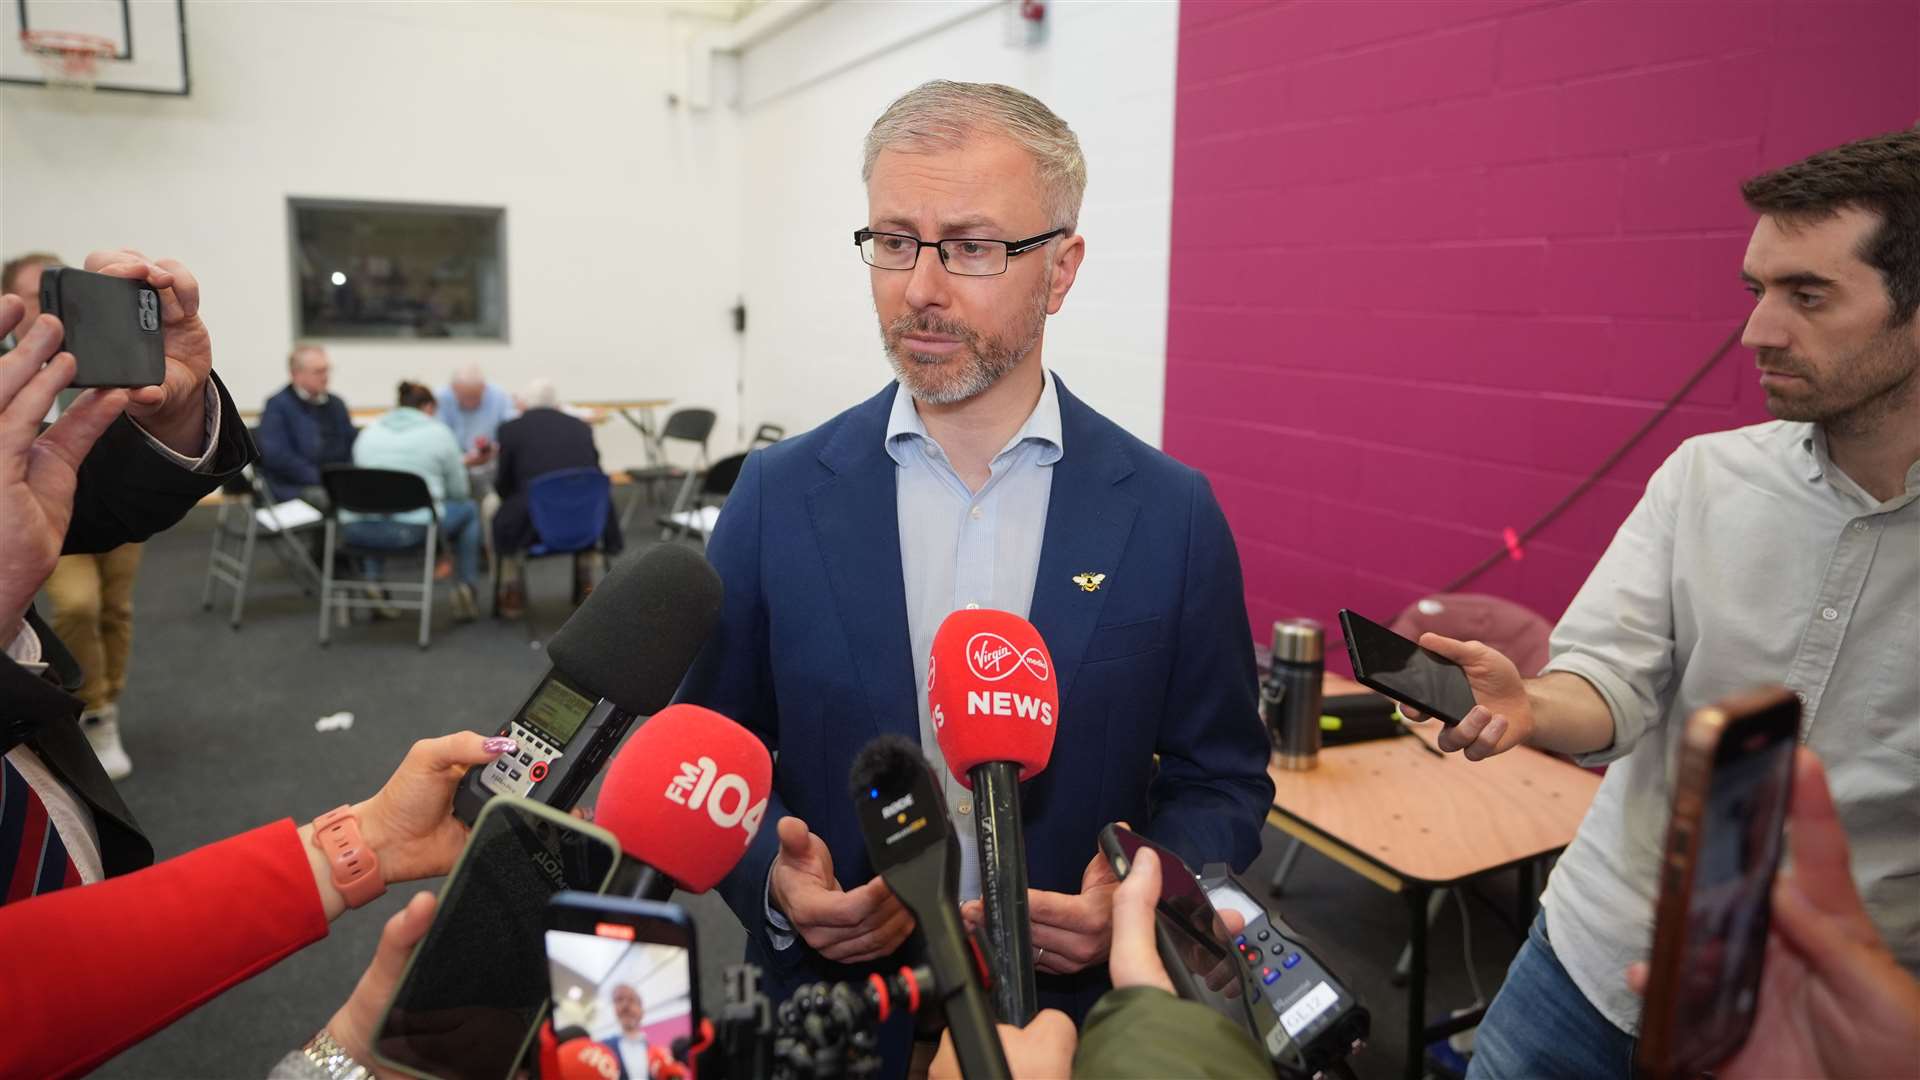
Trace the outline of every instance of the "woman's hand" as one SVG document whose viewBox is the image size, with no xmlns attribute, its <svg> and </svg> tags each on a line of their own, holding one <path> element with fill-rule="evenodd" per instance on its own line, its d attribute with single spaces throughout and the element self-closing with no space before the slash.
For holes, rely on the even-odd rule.
<svg viewBox="0 0 1920 1080">
<path fill-rule="evenodd" d="M 416 742 L 386 784 L 372 797 L 354 807 L 364 840 L 377 856 L 384 879 L 389 883 L 446 875 L 466 842 L 469 828 L 452 815 L 452 799 L 459 783 L 471 767 L 489 765 L 502 754 L 518 752 L 517 742 L 509 738 L 488 738 L 470 731 Z"/>
</svg>

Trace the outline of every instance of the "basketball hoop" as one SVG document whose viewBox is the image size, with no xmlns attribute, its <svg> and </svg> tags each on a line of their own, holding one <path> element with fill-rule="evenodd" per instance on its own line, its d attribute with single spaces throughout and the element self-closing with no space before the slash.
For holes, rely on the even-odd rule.
<svg viewBox="0 0 1920 1080">
<path fill-rule="evenodd" d="M 100 61 L 115 58 L 118 54 L 118 45 L 110 38 L 79 32 L 51 30 L 27 30 L 20 33 L 24 47 L 35 56 L 45 73 L 48 85 L 90 90 L 95 86 Z"/>
</svg>

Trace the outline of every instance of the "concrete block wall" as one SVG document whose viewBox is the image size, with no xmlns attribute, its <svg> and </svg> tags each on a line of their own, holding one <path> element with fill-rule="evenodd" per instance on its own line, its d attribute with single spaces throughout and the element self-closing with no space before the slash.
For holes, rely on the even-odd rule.
<svg viewBox="0 0 1920 1080">
<path fill-rule="evenodd" d="M 1703 1 L 1354 0 L 1270 3 L 1187 0 L 1181 7 L 1164 446 L 1209 475 L 1239 542 L 1256 638 L 1274 618 L 1303 614 L 1328 621 L 1345 605 L 1384 620 L 1502 546 L 1503 528 L 1523 529 L 1593 469 L 1740 326 L 1750 301 L 1736 276 L 1752 222 L 1736 190 L 1742 178 L 1840 142 L 1920 120 L 1920 2 Z M 1736 346 L 1626 460 L 1534 542 L 1473 585 L 1558 617 L 1630 509 L 1651 471 L 1688 435 L 1767 420 L 1748 351 Z"/>
</svg>

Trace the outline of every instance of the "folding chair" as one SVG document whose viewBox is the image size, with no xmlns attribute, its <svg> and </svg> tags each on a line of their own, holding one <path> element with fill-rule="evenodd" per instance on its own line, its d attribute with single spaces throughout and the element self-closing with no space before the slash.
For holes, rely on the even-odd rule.
<svg viewBox="0 0 1920 1080">
<path fill-rule="evenodd" d="M 299 583 L 305 595 L 311 596 L 322 579 L 299 536 L 319 526 L 318 520 L 297 525 L 283 521 L 265 484 L 252 465 L 222 484 L 223 500 L 218 511 L 202 598 L 202 610 L 212 610 L 216 585 L 233 589 L 229 619 L 231 628 L 240 628 L 257 539 L 264 534 L 289 574 Z"/>
<path fill-rule="evenodd" d="M 677 539 L 691 534 L 700 536 L 703 542 L 711 531 L 712 522 L 717 519 L 717 509 L 725 500 L 736 483 L 748 454 L 740 453 L 722 459 L 714 463 L 701 478 L 700 486 L 694 496 L 685 506 L 668 512 L 658 519 L 663 528 L 662 540 Z"/>
<path fill-rule="evenodd" d="M 356 608 L 387 608 L 416 609 L 420 612 L 418 643 L 423 650 L 430 645 L 430 627 L 434 596 L 434 573 L 439 521 L 426 480 L 410 472 L 334 465 L 322 468 L 322 481 L 331 502 L 324 516 L 325 533 L 319 625 L 319 643 L 328 646 L 331 622 L 336 608 L 344 613 Z M 420 545 L 408 548 L 362 547 L 341 542 L 339 514 L 342 510 L 368 515 L 388 515 L 424 509 L 430 514 Z M 336 578 L 335 565 L 339 556 L 383 560 L 417 551 L 421 554 L 422 568 L 420 583 L 388 583 L 378 578 Z M 394 598 L 354 596 L 355 588 L 385 589 L 401 594 Z"/>
<path fill-rule="evenodd" d="M 626 470 L 626 477 L 637 487 L 645 485 L 649 506 L 655 502 L 654 495 L 657 485 L 664 481 L 680 481 L 680 487 L 675 496 L 671 509 L 678 510 L 690 495 L 700 470 L 707 466 L 707 444 L 716 419 L 714 411 L 702 408 L 678 409 L 668 417 L 658 441 L 662 452 L 668 440 L 690 444 L 695 452 L 695 467 L 683 468 L 667 463 Z M 640 496 L 637 490 L 621 520 L 622 531 L 626 533 L 640 505 Z"/>
<path fill-rule="evenodd" d="M 611 508 L 611 481 L 599 468 L 589 466 L 556 471 L 536 477 L 528 486 L 528 508 L 530 519 L 539 538 L 526 552 L 528 559 L 573 554 L 600 549 Z M 494 603 L 497 611 L 500 590 L 499 560 L 495 560 Z M 572 599 L 577 606 L 584 598 L 577 578 Z"/>
<path fill-rule="evenodd" d="M 785 430 L 783 426 L 771 423 L 763 423 L 757 429 L 749 444 L 748 450 L 755 449 L 778 442 L 785 437 Z"/>
</svg>

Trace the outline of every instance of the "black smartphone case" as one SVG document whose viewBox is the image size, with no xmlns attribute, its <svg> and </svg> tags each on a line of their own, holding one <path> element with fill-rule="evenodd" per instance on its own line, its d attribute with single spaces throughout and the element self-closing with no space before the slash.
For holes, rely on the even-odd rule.
<svg viewBox="0 0 1920 1080">
<path fill-rule="evenodd" d="M 78 368 L 73 387 L 141 387 L 157 385 L 164 380 L 165 362 L 160 299 L 156 290 L 144 282 L 62 267 L 46 267 L 41 278 L 41 309 L 61 319 L 64 330 L 63 349 L 74 354 Z"/>
</svg>

